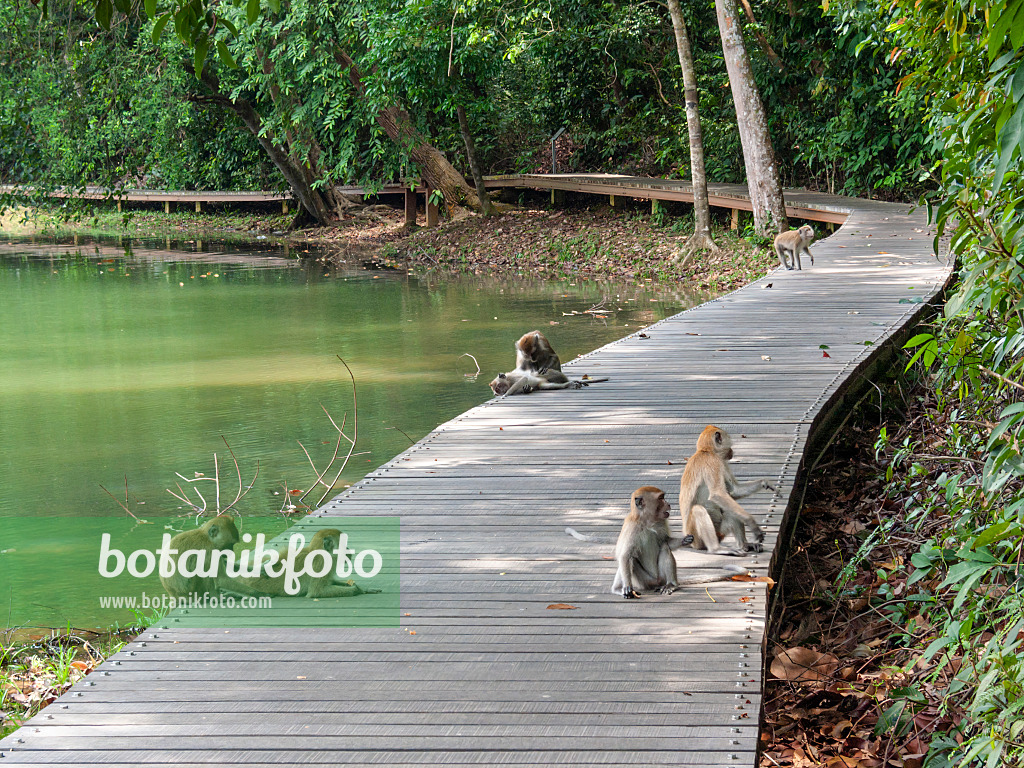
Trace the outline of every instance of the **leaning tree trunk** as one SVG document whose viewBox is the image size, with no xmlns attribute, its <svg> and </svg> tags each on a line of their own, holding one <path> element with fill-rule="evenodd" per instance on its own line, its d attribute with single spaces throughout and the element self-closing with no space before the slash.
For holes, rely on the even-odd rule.
<svg viewBox="0 0 1024 768">
<path fill-rule="evenodd" d="M 491 208 L 490 199 L 487 194 L 483 175 L 478 160 L 474 141 L 471 133 L 465 108 L 461 104 L 456 107 L 457 115 L 466 150 L 468 163 L 470 167 L 482 214 L 486 217 L 491 215 Z"/>
<path fill-rule="evenodd" d="M 441 152 L 430 144 L 426 137 L 417 130 L 409 114 L 397 104 L 377 109 L 375 117 L 377 122 L 393 142 L 406 150 L 420 169 L 427 185 L 442 193 L 449 212 L 459 207 L 467 207 L 481 211 L 481 203 L 476 191 L 468 185 L 465 179 L 448 161 Z M 365 89 L 360 71 L 352 58 L 342 51 L 335 51 L 335 58 L 347 70 L 350 81 L 359 94 L 365 96 Z"/>
<path fill-rule="evenodd" d="M 696 252 L 701 250 L 720 251 L 710 235 L 711 222 L 702 133 L 698 107 L 698 94 L 691 48 L 685 23 L 678 0 L 668 0 L 668 6 L 673 26 L 677 51 L 683 76 L 685 108 L 688 134 L 692 184 L 694 196 L 695 224 L 694 233 L 684 246 L 680 255 L 681 266 L 686 266 Z"/>
<path fill-rule="evenodd" d="M 307 125 L 301 124 L 292 128 L 285 128 L 285 140 L 292 165 L 299 169 L 310 188 L 322 197 L 325 205 L 335 218 L 341 218 L 342 212 L 354 204 L 345 196 L 338 192 L 333 184 L 316 187 L 315 183 L 325 176 L 320 162 L 322 149 L 313 132 Z M 264 74 L 268 77 L 270 98 L 277 109 L 284 112 L 301 108 L 302 103 L 293 90 L 286 95 L 282 94 L 280 85 L 276 80 L 274 63 L 263 49 L 257 49 L 256 53 Z M 297 129 L 299 138 L 295 133 Z"/>
<path fill-rule="evenodd" d="M 208 69 L 204 69 L 201 75 L 201 80 L 213 93 L 203 98 L 223 107 L 238 116 L 255 137 L 268 156 L 284 177 L 304 210 L 320 225 L 327 225 L 331 220 L 331 209 L 319 192 L 313 188 L 302 167 L 296 164 L 286 151 L 274 141 L 274 135 L 263 131 L 263 123 L 260 115 L 249 101 L 241 97 L 232 99 L 219 91 L 219 79 Z"/>
<path fill-rule="evenodd" d="M 766 114 L 753 75 L 738 18 L 735 0 L 715 0 L 716 9 L 726 65 L 735 105 L 748 185 L 748 192 L 753 208 L 755 231 L 763 237 L 787 228 L 785 208 L 776 162 L 767 125 Z"/>
</svg>

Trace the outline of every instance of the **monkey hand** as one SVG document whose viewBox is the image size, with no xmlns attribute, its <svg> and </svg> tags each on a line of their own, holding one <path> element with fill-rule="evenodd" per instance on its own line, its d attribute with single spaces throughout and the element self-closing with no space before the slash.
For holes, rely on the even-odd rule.
<svg viewBox="0 0 1024 768">
<path fill-rule="evenodd" d="M 772 482 L 766 479 L 762 479 L 760 482 L 762 490 L 769 490 L 773 492 L 777 490 L 776 486 L 772 484 Z"/>
<path fill-rule="evenodd" d="M 628 589 L 623 589 L 622 593 L 622 597 L 626 599 L 637 599 L 641 597 L 640 593 L 630 588 Z"/>
<path fill-rule="evenodd" d="M 670 595 L 674 593 L 676 586 L 674 585 L 666 585 L 659 590 L 660 594 L 665 595 Z"/>
<path fill-rule="evenodd" d="M 763 551 L 763 546 L 759 543 L 748 543 L 746 547 L 747 552 L 759 553 Z M 763 539 L 763 533 L 762 536 Z"/>
<path fill-rule="evenodd" d="M 569 382 L 569 384 L 567 388 L 576 390 L 581 389 L 587 385 L 587 383 L 578 380 L 574 380 Z"/>
</svg>

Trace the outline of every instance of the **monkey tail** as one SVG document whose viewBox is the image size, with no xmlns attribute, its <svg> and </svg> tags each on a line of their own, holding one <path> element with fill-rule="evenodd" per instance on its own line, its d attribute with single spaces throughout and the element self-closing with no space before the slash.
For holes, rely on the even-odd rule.
<svg viewBox="0 0 1024 768">
<path fill-rule="evenodd" d="M 606 537 L 581 533 L 570 527 L 565 528 L 565 532 L 574 538 L 581 541 L 608 543 L 614 543 L 614 540 Z"/>
<path fill-rule="evenodd" d="M 730 564 L 722 566 L 722 570 L 727 571 L 724 574 L 711 576 L 702 576 L 698 575 L 679 578 L 676 583 L 680 586 L 704 584 L 727 580 L 736 574 L 747 574 L 748 570 L 741 566 Z"/>
</svg>

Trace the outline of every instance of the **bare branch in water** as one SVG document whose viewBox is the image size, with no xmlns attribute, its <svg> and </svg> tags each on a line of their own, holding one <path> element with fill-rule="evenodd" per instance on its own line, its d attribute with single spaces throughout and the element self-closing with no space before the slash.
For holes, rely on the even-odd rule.
<svg viewBox="0 0 1024 768">
<path fill-rule="evenodd" d="M 415 441 L 404 431 L 397 427 L 392 426 L 384 429 L 387 430 L 395 430 L 399 432 L 409 440 L 410 444 L 415 444 Z"/>
<path fill-rule="evenodd" d="M 473 361 L 476 366 L 476 373 L 464 373 L 463 376 L 467 378 L 474 379 L 480 375 L 481 369 L 477 360 L 472 354 L 468 353 L 464 353 L 458 358 L 465 357 L 470 357 Z"/>
<path fill-rule="evenodd" d="M 315 474 L 315 480 L 309 489 L 298 498 L 297 503 L 304 503 L 307 496 L 317 487 L 323 487 L 323 493 L 315 505 L 317 507 L 321 505 L 334 488 L 352 457 L 357 455 L 354 451 L 358 434 L 358 403 L 355 377 L 345 360 L 337 356 L 347 371 L 352 385 L 353 413 L 353 429 L 351 437 L 345 432 L 348 420 L 348 412 L 343 416 L 340 426 L 321 402 L 321 407 L 338 436 L 330 459 L 322 470 L 318 469 L 314 460 L 303 444 L 298 442 Z M 340 460 L 340 465 L 332 481 L 323 479 L 337 466 Z M 343 439 L 350 445 L 344 457 L 341 456 L 341 447 Z"/>
<path fill-rule="evenodd" d="M 128 499 L 128 490 L 127 475 L 125 475 L 125 501 L 123 503 L 102 485 L 98 486 L 109 496 L 130 516 L 138 522 L 143 522 L 131 511 L 127 505 Z"/>
</svg>

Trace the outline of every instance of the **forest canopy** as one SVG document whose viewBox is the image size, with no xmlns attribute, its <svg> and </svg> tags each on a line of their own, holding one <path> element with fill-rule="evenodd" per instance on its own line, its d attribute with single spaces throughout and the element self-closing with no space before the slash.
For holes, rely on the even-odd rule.
<svg viewBox="0 0 1024 768">
<path fill-rule="evenodd" d="M 409 128 L 470 176 L 457 110 L 463 108 L 485 173 L 539 172 L 550 168 L 550 136 L 565 127 L 558 149 L 559 170 L 613 172 L 682 178 L 690 171 L 682 83 L 668 11 L 659 3 L 556 0 L 547 3 L 435 2 L 288 0 L 278 5 L 211 3 L 214 19 L 178 20 L 167 6 L 121 2 L 127 13 L 80 0 L 49 0 L 45 16 L 26 3 L 0 8 L 6 36 L 0 77 L 6 81 L 0 108 L 0 181 L 200 189 L 287 188 L 288 182 L 230 99 L 252 109 L 256 132 L 285 150 L 316 190 L 336 183 L 379 183 L 418 176 L 423 159 L 414 152 L 416 139 L 394 140 L 380 121 L 382 111 L 398 108 L 408 117 Z M 777 1 L 743 4 L 756 79 L 764 101 L 783 182 L 839 193 L 907 199 L 928 186 L 936 157 L 925 120 L 925 91 L 897 85 L 908 71 L 876 34 L 879 20 L 872 12 Z M 745 179 L 735 115 L 712 3 L 683 4 L 693 45 L 709 181 L 737 182 Z"/>
</svg>

